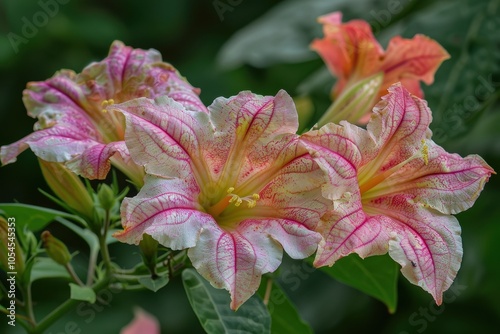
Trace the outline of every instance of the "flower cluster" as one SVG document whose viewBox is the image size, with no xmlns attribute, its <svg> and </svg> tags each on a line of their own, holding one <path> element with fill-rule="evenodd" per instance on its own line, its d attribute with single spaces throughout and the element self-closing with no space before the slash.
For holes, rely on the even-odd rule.
<svg viewBox="0 0 500 334">
<path fill-rule="evenodd" d="M 277 270 L 284 252 L 296 260 L 315 254 L 315 267 L 330 265 L 353 252 L 365 257 L 387 253 L 400 265 L 404 276 L 430 293 L 440 305 L 443 293 L 452 283 L 460 266 L 462 251 L 459 223 L 453 215 L 471 207 L 493 171 L 478 155 L 463 157 L 448 153 L 431 140 L 431 112 L 422 96 L 418 80 L 431 83 L 436 69 L 448 54 L 435 42 L 421 35 L 409 40 L 394 38 L 385 54 L 364 21 L 353 21 L 342 25 L 339 12 L 320 18 L 325 25 L 325 39 L 312 43 L 339 79 L 333 93 L 339 96 L 359 81 L 381 72 L 384 78 L 376 95 L 382 97 L 368 117 L 366 129 L 346 122 L 330 123 L 298 135 L 298 117 L 292 98 L 282 90 L 274 96 L 262 96 L 246 91 L 229 98 L 218 98 L 207 108 L 200 102 L 198 94 L 171 66 L 162 62 L 157 51 L 134 50 L 115 41 L 107 58 L 86 68 L 78 75 L 70 71 L 61 71 L 49 80 L 30 84 L 24 94 L 24 101 L 30 115 L 39 118 L 34 132 L 16 143 L 0 148 L 2 164 L 13 162 L 18 154 L 29 147 L 42 160 L 59 163 L 72 172 L 90 179 L 104 178 L 110 169 L 110 160 L 142 188 L 135 197 L 124 199 L 121 205 L 122 230 L 114 235 L 120 241 L 137 245 L 147 235 L 171 250 L 187 249 L 192 264 L 214 287 L 227 289 L 231 295 L 231 308 L 236 309 L 258 289 L 262 275 Z"/>
</svg>

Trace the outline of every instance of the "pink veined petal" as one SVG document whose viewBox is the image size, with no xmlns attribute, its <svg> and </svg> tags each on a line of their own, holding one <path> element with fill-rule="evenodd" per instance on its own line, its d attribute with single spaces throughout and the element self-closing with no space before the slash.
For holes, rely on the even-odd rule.
<svg viewBox="0 0 500 334">
<path fill-rule="evenodd" d="M 145 184 L 137 196 L 133 198 L 125 198 L 121 206 L 122 224 L 124 230 L 113 235 L 122 242 L 138 244 L 142 238 L 143 234 L 148 234 L 161 244 L 172 249 L 177 250 L 193 247 L 197 244 L 198 236 L 203 228 L 216 225 L 215 220 L 209 215 L 203 212 L 199 204 L 195 201 L 196 195 L 199 191 L 197 184 L 191 179 L 165 179 L 147 175 L 145 179 Z"/>
<path fill-rule="evenodd" d="M 377 205 L 378 197 L 401 193 L 414 195 L 413 202 L 417 205 L 434 209 L 444 214 L 456 214 L 470 208 L 478 197 L 488 179 L 494 171 L 482 158 L 476 155 L 470 155 L 463 158 L 456 154 L 447 153 L 444 149 L 428 139 L 424 142 L 427 148 L 427 157 L 412 160 L 378 185 L 370 192 L 364 195 L 364 205 Z"/>
<path fill-rule="evenodd" d="M 209 106 L 210 118 L 214 133 L 212 136 L 203 137 L 203 157 L 210 172 L 212 179 L 216 180 L 221 178 L 236 179 L 243 183 L 248 178 L 268 168 L 273 164 L 270 155 L 265 156 L 263 153 L 275 155 L 279 148 L 272 153 L 269 147 L 263 147 L 279 136 L 294 134 L 298 128 L 298 118 L 292 98 L 282 89 L 275 97 L 257 95 L 247 91 L 241 92 L 237 95 L 229 98 L 218 98 Z"/>
<path fill-rule="evenodd" d="M 250 219 L 243 221 L 234 231 L 226 231 L 216 227 L 209 226 L 203 229 L 197 247 L 189 249 L 188 254 L 195 268 L 215 287 L 227 289 L 231 295 L 231 308 L 235 310 L 256 292 L 259 286 L 262 274 L 275 271 L 281 262 L 283 249 L 294 258 L 304 258 L 313 253 L 321 237 L 316 233 L 295 222 L 283 220 L 258 220 Z"/>
<path fill-rule="evenodd" d="M 366 165 L 370 168 L 363 171 L 366 177 L 380 171 L 384 171 L 411 157 L 422 148 L 422 139 L 426 138 L 429 132 L 429 125 L 431 121 L 431 112 L 427 105 L 426 101 L 422 100 L 410 95 L 407 90 L 398 83 L 389 88 L 389 93 L 374 107 L 371 119 L 367 126 L 367 131 L 377 147 L 364 151 L 362 165 Z"/>
<path fill-rule="evenodd" d="M 70 70 L 57 71 L 54 76 L 45 81 L 39 82 L 29 82 L 26 89 L 23 92 L 23 101 L 28 113 L 32 117 L 39 117 L 40 114 L 47 112 L 47 109 L 55 113 L 60 113 L 63 117 L 66 112 L 73 112 L 64 110 L 70 108 L 77 111 L 73 116 L 82 117 L 93 119 L 92 114 L 86 113 L 82 107 L 85 107 L 86 99 L 84 93 L 74 81 L 77 76 L 75 72 Z M 38 128 L 46 128 L 43 125 Z"/>
<path fill-rule="evenodd" d="M 131 155 L 136 163 L 145 167 L 147 173 L 164 177 L 186 177 L 194 172 L 203 178 L 203 167 L 195 168 L 196 165 L 203 165 L 203 161 L 200 156 L 200 138 L 209 135 L 210 131 L 208 124 L 208 118 L 206 114 L 186 110 L 178 103 L 168 97 L 160 97 L 154 100 L 143 98 L 136 99 L 125 103 L 114 106 L 114 110 L 124 113 L 127 123 L 125 139 Z"/>
<path fill-rule="evenodd" d="M 387 253 L 389 237 L 384 227 L 383 221 L 387 218 L 382 216 L 377 219 L 366 215 L 361 205 L 359 195 L 356 194 L 339 200 L 335 204 L 335 209 L 324 215 L 317 229 L 323 238 L 319 245 L 317 253 L 314 262 L 315 267 L 327 266 L 331 266 L 339 259 L 352 253 L 356 253 L 362 258 L 374 255 L 379 255 Z"/>
<path fill-rule="evenodd" d="M 249 217 L 277 217 L 295 221 L 310 229 L 314 229 L 323 214 L 331 205 L 329 200 L 323 196 L 323 189 L 322 188 L 325 183 L 325 178 L 324 173 L 306 151 L 303 155 L 298 156 L 283 166 L 268 183 L 262 185 L 262 188 L 259 193 L 260 197 L 256 207 L 247 212 Z"/>
<path fill-rule="evenodd" d="M 314 229 L 325 212 L 332 207 L 332 201 L 324 196 L 325 170 L 315 161 L 317 152 L 309 147 L 294 133 L 297 128 L 297 116 L 290 97 L 282 91 L 275 97 L 264 97 L 245 92 L 228 99 L 218 99 L 209 109 L 209 114 L 189 111 L 166 97 L 153 100 L 141 99 L 114 106 L 116 111 L 123 112 L 127 120 L 126 141 L 132 157 L 139 164 L 144 165 L 148 173 L 145 184 L 137 197 L 124 199 L 121 210 L 124 230 L 115 235 L 120 241 L 137 244 L 145 232 L 164 245 L 173 249 L 189 248 L 188 254 L 195 268 L 215 287 L 228 289 L 232 297 L 231 308 L 236 309 L 255 292 L 259 285 L 261 274 L 276 270 L 281 261 L 283 249 L 294 258 L 304 258 L 313 253 L 321 237 Z M 331 160 L 329 168 L 336 168 Z M 215 156 L 215 152 L 222 152 L 221 156 Z M 318 145 L 312 140 L 311 146 Z"/>
<path fill-rule="evenodd" d="M 411 39 L 406 39 L 396 36 L 391 39 L 384 57 L 381 68 L 385 73 L 384 83 L 382 92 L 394 83 L 407 79 L 415 80 L 417 84 L 420 79 L 428 85 L 434 81 L 434 75 L 441 63 L 450 57 L 448 53 L 435 41 L 423 35 L 416 35 Z M 423 95 L 417 95 L 420 91 L 413 91 L 410 86 L 406 88 L 419 97 Z"/>
<path fill-rule="evenodd" d="M 282 252 L 278 244 L 270 238 L 264 239 L 262 244 L 253 244 L 243 235 L 237 231 L 229 232 L 221 229 L 217 226 L 210 225 L 203 228 L 196 247 L 189 249 L 188 255 L 197 271 L 216 288 L 223 288 L 229 291 L 231 295 L 231 302 L 230 306 L 233 310 L 237 310 L 241 304 L 253 295 L 259 286 L 262 274 L 273 271 L 280 265 Z"/>
<path fill-rule="evenodd" d="M 158 321 L 155 317 L 141 309 L 137 307 L 134 311 L 134 318 L 131 323 L 130 323 L 120 331 L 120 334 L 160 334 L 160 326 Z"/>
<path fill-rule="evenodd" d="M 462 244 L 460 236 L 461 229 L 455 217 L 443 214 L 433 210 L 423 209 L 413 203 L 412 195 L 397 195 L 381 199 L 376 208 L 370 207 L 368 211 L 391 218 L 392 224 L 388 223 L 386 219 L 381 223 L 389 236 L 389 255 L 402 266 L 401 273 L 412 283 L 418 285 L 431 294 L 439 306 L 442 301 L 442 295 L 451 285 L 460 267 L 462 256 Z"/>
<path fill-rule="evenodd" d="M 75 173 L 89 179 L 105 179 L 111 167 L 110 158 L 117 153 L 126 158 L 128 155 L 128 151 L 123 141 L 118 142 L 114 142 L 107 144 L 96 143 L 95 145 L 89 147 L 79 155 L 72 159 L 66 162 L 66 166 Z"/>
<path fill-rule="evenodd" d="M 6 164 L 14 162 L 19 154 L 29 147 L 34 151 L 36 155 L 45 160 L 51 162 L 63 162 L 71 159 L 73 155 L 80 154 L 90 147 L 96 144 L 96 141 L 90 138 L 86 134 L 76 131 L 71 128 L 55 127 L 35 132 L 16 142 L 10 145 L 2 146 L 0 153 L 2 164 Z"/>
<path fill-rule="evenodd" d="M 320 167 L 325 172 L 328 182 L 323 185 L 323 196 L 334 201 L 345 196 L 350 196 L 358 191 L 357 166 L 361 163 L 363 146 L 371 140 L 362 129 L 347 123 L 342 123 L 342 126 L 330 123 L 317 130 L 309 131 L 301 136 L 301 141 L 309 151 L 314 160 Z"/>
<path fill-rule="evenodd" d="M 358 173 L 359 189 L 334 201 L 334 210 L 324 215 L 316 230 L 322 234 L 323 238 L 319 245 L 315 261 L 316 266 L 331 265 L 340 258 L 354 252 L 363 257 L 389 252 L 392 258 L 402 266 L 402 272 L 411 282 L 420 286 L 432 294 L 438 305 L 442 300 L 442 294 L 452 283 L 460 266 L 462 251 L 458 221 L 449 214 L 460 212 L 472 206 L 493 170 L 479 157 L 473 155 L 463 158 L 455 154 L 449 154 L 429 139 L 431 133 L 428 127 L 431 120 L 431 114 L 425 102 L 409 94 L 401 85 L 395 84 L 389 90 L 389 94 L 378 104 L 366 130 L 357 129 L 345 123 L 341 126 L 331 125 L 324 130 L 336 131 L 358 147 L 361 158 L 351 160 Z M 344 148 L 334 146 L 325 150 L 316 150 L 320 158 L 333 160 L 340 153 L 349 157 Z M 318 141 L 315 145 L 328 148 L 329 142 Z"/>
<path fill-rule="evenodd" d="M 186 109 L 207 113 L 207 109 L 198 97 L 199 89 L 194 88 L 170 65 L 163 62 L 160 53 L 155 50 L 133 49 L 116 40 L 111 46 L 109 55 L 104 60 L 90 64 L 79 74 L 69 70 L 58 71 L 52 78 L 42 82 L 30 82 L 23 94 L 23 100 L 29 115 L 38 119 L 34 130 L 47 130 L 43 133 L 36 133 L 8 146 L 1 147 L 0 158 L 2 164 L 14 162 L 18 154 L 30 147 L 40 158 L 64 163 L 75 172 L 92 179 L 105 177 L 110 167 L 109 158 L 114 157 L 113 153 L 114 142 L 123 142 L 125 122 L 123 116 L 112 111 L 102 112 L 111 104 L 125 101 L 138 97 L 148 97 L 169 96 L 179 101 Z M 143 172 L 139 167 L 133 164 L 123 150 L 119 150 L 122 159 L 110 159 L 135 182 L 140 185 Z M 55 147 L 47 147 L 55 143 Z"/>
<path fill-rule="evenodd" d="M 116 103 L 124 102 L 139 97 L 145 97 L 153 99 L 159 96 L 165 95 L 175 99 L 180 98 L 177 102 L 181 103 L 186 109 L 205 112 L 206 108 L 198 98 L 199 90 L 192 87 L 177 71 L 174 67 L 169 64 L 162 62 L 161 54 L 156 50 L 152 49 L 146 50 L 136 49 L 126 46 L 121 41 L 115 41 L 111 46 L 108 57 L 102 61 L 91 64 L 84 69 L 78 76 L 77 82 L 82 83 L 81 87 L 88 99 L 89 103 L 93 105 L 93 109 L 100 110 L 102 100 L 114 99 Z"/>
</svg>

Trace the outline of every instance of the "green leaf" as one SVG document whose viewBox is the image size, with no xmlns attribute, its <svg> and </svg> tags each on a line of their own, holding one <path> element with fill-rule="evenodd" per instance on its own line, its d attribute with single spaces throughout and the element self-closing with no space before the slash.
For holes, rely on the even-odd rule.
<svg viewBox="0 0 500 334">
<path fill-rule="evenodd" d="M 386 304 L 390 313 L 394 313 L 397 305 L 397 288 L 398 268 L 397 264 L 387 255 L 369 257 L 363 260 L 356 254 L 352 254 L 339 260 L 331 267 L 321 267 L 320 269 L 332 277 L 343 283 L 359 290 L 377 299 Z"/>
<path fill-rule="evenodd" d="M 96 295 L 94 291 L 91 287 L 83 286 L 83 287 L 73 283 L 69 283 L 70 289 L 70 298 L 74 300 L 87 301 L 85 302 L 94 303 L 96 300 Z"/>
<path fill-rule="evenodd" d="M 229 294 L 226 290 L 216 289 L 193 269 L 185 269 L 182 273 L 183 283 L 190 303 L 202 326 L 206 332 L 210 334 L 229 333 L 252 333 L 261 334 L 270 333 L 270 316 L 265 306 L 258 296 L 253 296 L 242 305 L 236 312 L 231 310 L 229 306 L 230 302 Z"/>
<path fill-rule="evenodd" d="M 269 285 L 271 285 L 268 300 L 267 307 L 271 316 L 271 333 L 303 334 L 313 334 L 313 332 L 309 325 L 303 320 L 302 320 L 295 307 L 283 291 L 278 283 L 274 280 L 270 284 L 269 282 L 270 278 L 263 278 L 263 281 L 258 291 L 259 296 L 264 299 Z"/>
<path fill-rule="evenodd" d="M 154 292 L 156 292 L 160 289 L 168 284 L 169 280 L 168 276 L 161 276 L 154 279 L 151 277 L 143 277 L 139 278 L 138 282 L 145 287 L 150 290 Z"/>
<path fill-rule="evenodd" d="M 47 257 L 38 257 L 33 261 L 35 261 L 31 269 L 30 282 L 33 282 L 40 279 L 47 278 L 68 278 L 70 277 L 66 269 L 61 265 L 57 263 L 53 260 Z"/>
<path fill-rule="evenodd" d="M 16 231 L 24 245 L 25 243 L 25 236 L 24 231 L 25 227 L 32 231 L 37 231 L 46 227 L 47 225 L 58 217 L 66 217 L 77 221 L 85 225 L 85 222 L 80 217 L 64 212 L 46 208 L 31 205 L 16 203 L 0 203 L 0 210 L 4 211 L 5 214 L 16 219 Z"/>
</svg>

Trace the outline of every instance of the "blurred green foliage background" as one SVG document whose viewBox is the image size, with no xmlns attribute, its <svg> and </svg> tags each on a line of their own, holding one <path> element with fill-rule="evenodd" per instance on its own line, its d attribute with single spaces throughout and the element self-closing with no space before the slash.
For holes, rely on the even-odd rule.
<svg viewBox="0 0 500 334">
<path fill-rule="evenodd" d="M 462 155 L 478 153 L 496 170 L 500 172 L 500 0 L 455 1 L 409 0 L 311 0 L 295 1 L 205 0 L 151 1 L 115 0 L 1 0 L 0 8 L 0 145 L 8 144 L 31 132 L 34 121 L 26 115 L 21 96 L 27 82 L 45 80 L 64 67 L 78 72 L 89 63 L 104 58 L 112 41 L 118 39 L 136 48 L 155 48 L 195 86 L 202 89 L 201 98 L 208 105 L 218 96 L 231 96 L 242 90 L 274 95 L 280 89 L 285 89 L 293 96 L 307 96 L 313 104 L 317 115 L 329 105 L 328 94 L 334 82 L 317 55 L 307 48 L 313 38 L 321 36 L 321 28 L 315 20 L 317 16 L 337 10 L 344 11 L 344 20 L 362 18 L 370 22 L 378 39 L 385 46 L 391 37 L 398 34 L 408 38 L 419 32 L 435 39 L 453 56 L 438 71 L 433 86 L 423 87 L 433 115 L 434 139 L 448 150 Z M 383 304 L 318 272 L 298 272 L 296 284 L 282 284 L 304 319 L 309 322 L 316 333 L 351 332 L 396 333 L 492 333 L 500 327 L 500 207 L 497 203 L 500 196 L 500 180 L 494 175 L 474 207 L 458 216 L 463 232 L 464 259 L 454 287 L 448 291 L 441 307 L 435 306 L 430 295 L 400 278 L 398 311 L 390 316 Z M 158 292 L 110 292 L 108 306 L 85 307 L 72 311 L 47 333 L 115 333 L 131 319 L 134 305 L 140 306 L 159 318 L 163 333 L 203 333 L 188 303 L 181 282 L 175 280 Z M 47 189 L 33 154 L 27 151 L 13 164 L 0 168 L 0 202 L 18 202 L 54 207 L 36 188 Z M 35 284 L 35 298 L 41 317 L 68 295 L 65 282 L 48 280 Z M 122 263 L 139 261 L 134 248 L 119 244 L 114 250 Z M 296 263 L 287 259 L 282 271 L 293 268 Z M 69 248 L 86 250 L 76 241 Z M 7 333 L 23 332 L 17 327 Z M 2 333 L 6 327 L 2 319 L 0 326 Z"/>
</svg>

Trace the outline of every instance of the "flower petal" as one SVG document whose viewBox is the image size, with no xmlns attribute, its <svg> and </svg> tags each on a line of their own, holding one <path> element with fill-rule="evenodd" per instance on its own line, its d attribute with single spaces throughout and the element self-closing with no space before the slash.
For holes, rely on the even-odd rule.
<svg viewBox="0 0 500 334">
<path fill-rule="evenodd" d="M 310 47 L 318 52 L 332 73 L 337 76 L 338 80 L 334 88 L 334 93 L 337 97 L 343 89 L 347 81 L 351 80 L 355 81 L 367 77 L 380 71 L 380 63 L 379 59 L 383 54 L 383 49 L 374 37 L 370 26 L 366 21 L 360 20 L 352 20 L 342 24 L 342 14 L 339 12 L 335 12 L 321 17 L 317 20 L 323 24 L 324 38 L 314 40 Z"/>
<path fill-rule="evenodd" d="M 197 164 L 203 165 L 203 161 L 200 156 L 200 138 L 207 136 L 210 130 L 206 125 L 208 121 L 207 115 L 203 113 L 188 111 L 182 105 L 167 97 L 160 97 L 154 100 L 143 98 L 136 99 L 114 106 L 114 110 L 120 111 L 125 115 L 127 124 L 125 137 L 126 143 L 132 157 L 136 164 L 144 166 L 148 174 L 164 177 L 177 177 L 181 178 L 190 176 L 196 169 Z M 204 172 L 197 173 L 202 176 Z M 203 170 L 204 166 L 197 169 Z"/>
<path fill-rule="evenodd" d="M 390 256 L 401 265 L 403 274 L 411 282 L 430 292 L 438 304 L 442 302 L 442 294 L 452 283 L 460 266 L 462 251 L 459 222 L 449 213 L 457 213 L 472 206 L 493 170 L 479 157 L 473 155 L 463 158 L 455 154 L 449 154 L 430 140 L 429 124 L 431 120 L 431 113 L 424 101 L 409 94 L 399 83 L 389 87 L 389 93 L 375 108 L 366 131 L 344 123 L 340 126 L 330 125 L 324 129 L 336 132 L 358 147 L 359 155 L 346 154 L 344 147 L 333 147 L 329 150 L 316 150 L 323 160 L 335 160 L 336 155 L 344 155 L 352 162 L 358 173 L 359 189 L 334 201 L 334 209 L 323 217 L 316 230 L 325 238 L 319 245 L 315 261 L 316 266 L 331 265 L 340 258 L 354 252 L 363 257 L 389 252 Z M 318 146 L 329 147 L 328 142 L 317 142 Z"/>
<path fill-rule="evenodd" d="M 494 171 L 482 158 L 476 155 L 470 155 L 463 158 L 456 154 L 450 154 L 430 140 L 426 140 L 427 154 L 427 159 L 416 159 L 409 162 L 381 183 L 368 194 L 364 195 L 364 205 L 369 206 L 377 205 L 379 195 L 386 196 L 401 193 L 414 195 L 413 202 L 417 205 L 434 209 L 444 214 L 456 214 L 470 208 L 474 203 L 491 175 Z"/>
<path fill-rule="evenodd" d="M 317 231 L 323 236 L 323 240 L 320 242 L 314 262 L 315 267 L 319 267 L 327 265 L 331 266 L 339 259 L 355 252 L 362 258 L 374 255 L 381 255 L 387 252 L 389 239 L 383 224 L 384 217 L 378 217 L 378 219 L 368 216 L 364 213 L 358 194 L 340 199 L 335 202 L 335 209 L 325 215 L 318 226 Z"/>
<path fill-rule="evenodd" d="M 331 123 L 317 130 L 309 131 L 302 135 L 300 139 L 312 156 L 315 162 L 322 168 L 326 175 L 328 182 L 323 185 L 323 196 L 331 200 L 336 200 L 343 197 L 347 193 L 352 194 L 358 191 L 357 166 L 361 163 L 362 153 L 358 147 L 362 147 L 365 142 L 370 140 L 366 135 L 361 128 L 343 122 L 341 126 Z"/>
<path fill-rule="evenodd" d="M 323 196 L 323 189 L 326 179 L 324 171 L 318 166 L 310 155 L 304 150 L 305 152 L 283 165 L 268 183 L 263 184 L 259 193 L 260 197 L 255 208 L 248 212 L 248 216 L 261 217 L 277 217 L 289 220 L 294 221 L 310 229 L 314 229 L 321 217 L 331 207 L 331 202 L 327 198 Z"/>
<path fill-rule="evenodd" d="M 227 289 L 231 295 L 231 308 L 236 311 L 240 305 L 253 295 L 258 288 L 262 274 L 275 271 L 281 262 L 283 249 L 294 258 L 304 258 L 312 254 L 316 248 L 318 242 L 321 237 L 316 233 L 295 222 L 283 220 L 265 220 L 250 219 L 243 221 L 234 231 L 228 231 L 215 227 L 210 226 L 204 227 L 196 247 L 189 249 L 188 254 L 195 268 L 215 287 Z"/>
<path fill-rule="evenodd" d="M 37 132 L 13 144 L 1 148 L 0 159 L 3 164 L 14 162 L 18 154 L 30 147 L 39 157 L 48 161 L 64 162 L 74 172 L 91 179 L 101 179 L 105 177 L 110 167 L 109 158 L 113 157 L 116 147 L 115 142 L 123 142 L 124 130 L 124 120 L 122 115 L 110 110 L 106 112 L 106 108 L 113 103 L 122 102 L 138 97 L 156 97 L 165 95 L 174 98 L 187 109 L 206 113 L 207 109 L 198 97 L 199 90 L 194 88 L 170 65 L 163 62 L 160 53 L 155 50 L 133 49 L 116 40 L 112 45 L 108 56 L 104 60 L 90 64 L 79 74 L 69 70 L 58 71 L 52 78 L 42 82 L 30 82 L 23 94 L 23 100 L 29 115 L 38 118 L 35 128 Z M 123 159 L 110 159 L 137 184 L 141 183 L 143 171 L 135 165 L 127 166 L 125 161 L 132 163 L 125 149 L 117 149 Z M 52 148 L 47 145 L 55 142 L 58 146 Z M 36 133 L 44 129 L 45 133 Z M 124 147 L 122 143 L 117 146 Z"/>
<path fill-rule="evenodd" d="M 372 117 L 367 126 L 367 132 L 375 144 L 364 150 L 362 165 L 368 165 L 370 169 L 360 172 L 365 174 L 361 178 L 369 178 L 378 172 L 387 170 L 413 156 L 423 148 L 422 140 L 430 135 L 429 125 L 432 118 L 430 109 L 427 106 L 427 102 L 409 94 L 409 92 L 399 83 L 392 85 L 389 89 L 389 93 L 374 107 Z"/>
<path fill-rule="evenodd" d="M 370 212 L 379 214 L 392 219 L 392 225 L 385 218 L 382 224 L 390 238 L 389 245 L 389 255 L 402 266 L 401 273 L 412 283 L 420 286 L 431 294 L 439 306 L 442 301 L 442 295 L 452 284 L 460 267 L 462 256 L 462 244 L 460 236 L 460 227 L 456 218 L 450 215 L 445 215 L 433 210 L 423 209 L 415 204 L 411 195 L 397 195 L 381 199 L 376 208 L 369 208 Z"/>
<path fill-rule="evenodd" d="M 80 154 L 90 147 L 96 144 L 97 142 L 88 137 L 89 136 L 78 129 L 62 127 L 56 127 L 43 130 L 37 131 L 14 143 L 2 147 L 0 153 L 3 165 L 16 161 L 17 155 L 24 151 L 29 147 L 34 151 L 36 155 L 45 160 L 51 162 L 63 162 L 72 159 L 75 154 Z"/>
<path fill-rule="evenodd" d="M 89 179 L 105 179 L 111 167 L 110 159 L 117 151 L 122 155 L 128 155 L 128 151 L 125 146 L 123 141 L 118 142 L 113 142 L 107 145 L 98 143 L 89 147 L 79 155 L 75 156 L 73 159 L 66 161 L 66 166 L 75 173 Z"/>
<path fill-rule="evenodd" d="M 134 309 L 134 318 L 132 322 L 131 322 L 119 332 L 121 334 L 160 334 L 160 325 L 158 321 L 155 317 L 150 314 L 139 308 Z"/>
<path fill-rule="evenodd" d="M 137 196 L 133 198 L 125 198 L 121 206 L 122 224 L 124 231 L 117 232 L 113 235 L 122 242 L 138 245 L 144 233 L 148 234 L 164 246 L 177 250 L 193 247 L 196 245 L 199 233 L 202 229 L 217 224 L 211 216 L 203 212 L 198 203 L 194 200 L 199 189 L 192 179 L 165 179 L 147 175 L 145 179 L 145 184 Z"/>
<path fill-rule="evenodd" d="M 423 35 L 416 35 L 411 39 L 406 39 L 396 36 L 391 39 L 387 48 L 381 69 L 385 72 L 384 84 L 382 94 L 384 94 L 385 90 L 391 85 L 404 79 L 417 81 L 421 80 L 428 85 L 434 81 L 434 75 L 442 62 L 450 57 L 448 53 L 435 41 Z M 411 93 L 419 97 L 422 97 L 420 89 L 416 90 L 419 84 L 405 86 Z"/>
<path fill-rule="evenodd" d="M 95 102 L 94 106 L 97 110 L 101 109 L 101 102 L 112 98 L 118 103 L 138 97 L 145 97 L 153 99 L 159 96 L 166 95 L 181 103 L 186 109 L 190 110 L 206 112 L 206 108 L 198 98 L 199 90 L 194 88 L 186 81 L 180 75 L 174 67 L 167 63 L 162 62 L 161 54 L 156 50 L 152 49 L 146 50 L 136 49 L 126 46 L 121 41 L 115 41 L 111 46 L 108 57 L 103 61 L 87 66 L 78 77 L 78 81 L 85 83 L 90 102 Z"/>
<path fill-rule="evenodd" d="M 253 244 L 242 234 L 237 231 L 229 232 L 211 224 L 203 228 L 196 247 L 189 249 L 188 255 L 197 271 L 211 283 L 215 288 L 223 288 L 229 291 L 231 295 L 231 307 L 234 311 L 257 290 L 263 273 L 274 271 L 280 265 L 282 252 L 278 244 L 270 238 L 263 239 L 264 243 L 258 244 Z"/>
<path fill-rule="evenodd" d="M 218 179 L 222 182 L 221 178 L 242 182 L 272 165 L 273 161 L 268 154 L 276 155 L 281 147 L 264 147 L 278 136 L 294 134 L 298 128 L 298 117 L 292 98 L 282 89 L 275 97 L 257 95 L 247 91 L 241 92 L 236 96 L 228 98 L 218 98 L 209 106 L 210 118 L 214 131 L 214 135 L 205 137 L 203 145 L 204 149 L 203 158 L 214 180 Z M 231 171 L 225 170 L 220 166 L 229 166 Z"/>
</svg>

